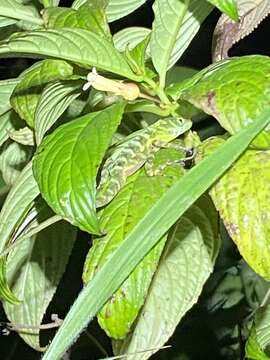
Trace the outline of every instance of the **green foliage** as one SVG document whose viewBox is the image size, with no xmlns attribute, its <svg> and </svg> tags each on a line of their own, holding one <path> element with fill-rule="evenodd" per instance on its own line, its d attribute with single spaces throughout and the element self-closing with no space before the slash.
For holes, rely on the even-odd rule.
<svg viewBox="0 0 270 360">
<path fill-rule="evenodd" d="M 20 76 L 9 77 L 8 70 L 0 84 L 0 295 L 10 331 L 16 331 L 27 345 L 39 352 L 45 352 L 43 360 L 58 360 L 69 350 L 95 315 L 101 327 L 112 340 L 113 354 L 133 360 L 146 360 L 163 347 L 173 334 L 180 334 L 181 347 L 157 353 L 157 359 L 198 359 L 190 331 L 202 323 L 207 324 L 198 336 L 203 339 L 209 328 L 219 344 L 219 350 L 212 348 L 210 358 L 240 359 L 244 351 L 249 359 L 268 359 L 270 339 L 269 322 L 269 222 L 270 94 L 269 87 L 270 59 L 266 56 L 256 55 L 225 59 L 230 46 L 255 28 L 269 9 L 265 1 L 208 0 L 155 0 L 153 4 L 153 24 L 151 29 L 138 26 L 122 28 L 113 35 L 109 23 L 126 16 L 145 4 L 146 0 L 75 0 L 71 7 L 61 7 L 58 0 L 0 0 L 1 57 L 29 57 L 36 61 L 22 61 Z M 214 6 L 223 12 L 214 34 L 213 58 L 222 60 L 200 71 L 176 65 Z M 50 324 L 43 324 L 55 309 L 54 294 L 61 297 L 63 285 L 61 281 L 71 254 L 77 271 L 84 257 L 83 279 L 84 287 L 63 320 L 54 314 Z M 42 330 L 61 326 L 51 341 L 43 342 Z M 213 131 L 203 120 L 209 115 L 216 119 Z M 73 249 L 76 237 L 83 254 L 80 260 Z M 203 142 L 195 130 L 198 122 L 204 137 Z M 209 134 L 218 135 L 221 128 L 225 136 L 209 138 Z M 77 285 L 71 281 L 66 286 L 68 291 Z M 228 27 L 239 30 L 228 35 Z M 68 299 L 63 296 L 64 307 L 69 306 Z"/>
</svg>

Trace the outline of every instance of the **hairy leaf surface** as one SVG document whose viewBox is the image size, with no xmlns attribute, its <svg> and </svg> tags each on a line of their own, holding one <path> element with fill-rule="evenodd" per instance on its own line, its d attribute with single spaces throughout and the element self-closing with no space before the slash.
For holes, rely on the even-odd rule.
<svg viewBox="0 0 270 360">
<path fill-rule="evenodd" d="M 236 244 L 242 256 L 253 270 L 266 279 L 270 280 L 270 255 L 268 251 L 270 244 L 269 238 L 270 228 L 268 219 L 270 211 L 269 207 L 270 189 L 269 183 L 270 177 L 270 151 L 262 151 L 248 150 L 242 156 L 233 166 L 215 185 L 210 192 L 211 196 L 229 234 Z M 206 141 L 202 148 L 204 153 L 207 154 L 225 141 L 221 139 L 214 138 Z"/>
<path fill-rule="evenodd" d="M 241 128 L 246 126 L 252 122 L 265 110 L 269 108 L 270 98 L 270 59 L 266 56 L 255 55 L 251 56 L 244 56 L 240 58 L 234 58 L 213 65 L 203 70 L 194 77 L 191 85 L 180 91 L 180 98 L 190 102 L 207 113 L 215 117 L 221 125 L 231 134 L 237 133 Z M 260 149 L 270 149 L 270 129 L 268 126 L 264 131 L 260 133 L 252 143 L 253 146 Z"/>
</svg>

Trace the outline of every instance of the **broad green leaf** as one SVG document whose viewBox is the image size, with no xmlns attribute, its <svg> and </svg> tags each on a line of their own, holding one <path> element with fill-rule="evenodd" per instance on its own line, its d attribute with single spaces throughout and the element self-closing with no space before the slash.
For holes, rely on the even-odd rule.
<svg viewBox="0 0 270 360">
<path fill-rule="evenodd" d="M 121 243 L 125 237 L 143 217 L 144 215 L 171 185 L 179 179 L 183 174 L 183 170 L 179 165 L 168 167 L 161 172 L 159 176 L 148 176 L 143 168 L 128 179 L 128 183 L 125 186 L 105 209 L 101 212 L 100 221 L 101 227 L 107 235 L 102 238 L 97 238 L 89 252 L 85 263 L 83 279 L 87 283 L 91 281 L 95 274 L 110 257 L 115 250 Z M 166 240 L 166 235 L 151 251 L 136 268 L 104 307 L 98 316 L 99 323 L 109 336 L 115 339 L 124 339 L 131 328 L 145 299 L 153 275 L 155 271 L 163 248 Z M 173 160 L 171 152 L 177 152 L 176 156 L 178 160 L 181 155 L 178 151 L 171 149 L 162 149 L 155 157 L 163 160 L 160 165 L 164 165 L 164 154 L 162 158 L 162 152 L 166 151 L 165 164 L 167 160 Z M 144 201 L 141 201 L 143 196 Z"/>
<path fill-rule="evenodd" d="M 142 80 L 133 73 L 124 58 L 113 46 L 110 42 L 92 32 L 83 29 L 75 28 L 62 28 L 60 29 L 49 29 L 14 35 L 0 45 L 0 56 L 18 55 L 21 53 L 30 55 L 34 57 L 38 56 L 43 57 L 53 57 L 76 63 L 86 68 L 95 67 L 112 72 L 137 81 Z"/>
<path fill-rule="evenodd" d="M 228 57 L 228 52 L 233 45 L 238 42 L 245 37 L 255 30 L 258 26 L 270 13 L 270 2 L 267 0 L 236 0 L 239 14 L 241 20 L 240 22 L 236 22 L 224 14 L 220 18 L 216 26 L 213 37 L 213 61 L 218 61 Z"/>
<path fill-rule="evenodd" d="M 34 146 L 35 144 L 35 142 L 33 130 L 32 130 L 28 127 L 23 127 L 23 128 L 16 130 L 12 130 L 8 131 L 9 138 L 10 138 L 20 144 L 25 145 Z"/>
<path fill-rule="evenodd" d="M 201 24 L 212 9 L 211 5 L 201 0 L 156 0 L 153 6 L 155 17 L 153 24 L 153 28 L 150 40 L 150 45 L 152 60 L 155 68 L 160 76 L 160 86 L 164 88 L 167 69 L 174 65 L 186 49 L 199 29 Z"/>
<path fill-rule="evenodd" d="M 6 184 L 10 186 L 14 184 L 18 177 L 21 171 L 29 161 L 32 154 L 32 148 L 28 146 L 21 145 L 15 142 L 8 141 L 1 147 L 0 160 L 0 171 L 2 172 L 2 176 Z"/>
<path fill-rule="evenodd" d="M 113 41 L 115 46 L 119 51 L 124 52 L 128 46 L 129 51 L 130 50 L 131 50 L 142 41 L 147 38 L 151 32 L 151 30 L 143 27 L 128 27 L 116 33 L 113 37 Z"/>
<path fill-rule="evenodd" d="M 205 112 L 215 117 L 221 125 L 231 134 L 235 134 L 243 127 L 254 121 L 261 113 L 269 107 L 270 95 L 269 97 L 270 85 L 270 58 L 266 56 L 255 55 L 253 56 L 244 56 L 240 58 L 234 58 L 212 65 L 206 69 L 195 75 L 193 84 L 180 92 L 180 98 L 185 100 L 191 103 Z M 257 148 L 262 149 L 270 149 L 270 127 L 267 127 L 254 141 L 252 145 Z"/>
<path fill-rule="evenodd" d="M 12 284 L 12 291 L 22 302 L 16 305 L 4 302 L 4 309 L 9 320 L 14 324 L 30 326 L 36 327 L 33 329 L 23 329 L 18 333 L 24 340 L 29 345 L 37 351 L 42 351 L 39 339 L 39 327 L 46 310 L 57 288 L 59 282 L 65 270 L 76 236 L 76 229 L 66 222 L 60 222 L 46 229 L 34 237 L 25 241 L 19 245 L 9 254 L 7 262 L 7 275 L 9 283 Z"/>
<path fill-rule="evenodd" d="M 100 230 L 96 214 L 95 204 L 96 186 L 96 178 L 98 170 L 107 149 L 111 142 L 112 137 L 118 126 L 121 120 L 124 109 L 124 103 L 119 103 L 99 112 L 94 113 L 90 113 L 80 118 L 61 126 L 45 139 L 39 147 L 33 163 L 34 169 L 34 173 L 40 188 L 43 197 L 54 211 L 68 221 L 82 229 L 91 233 L 99 234 Z"/>
<path fill-rule="evenodd" d="M 47 85 L 43 91 L 41 95 L 40 99 L 35 112 L 35 123 L 34 125 L 37 145 L 39 145 L 42 139 L 45 134 L 64 112 L 68 107 L 80 94 L 81 86 L 81 82 L 71 81 L 58 81 Z"/>
<path fill-rule="evenodd" d="M 19 20 L 24 20 L 41 26 L 43 25 L 43 21 L 39 15 L 38 12 L 33 6 L 29 5 L 24 5 L 15 0 L 1 0 L 0 3 L 0 16 L 2 16 Z"/>
<path fill-rule="evenodd" d="M 54 81 L 71 77 L 73 73 L 73 67 L 65 61 L 59 60 L 44 60 L 36 64 L 34 68 L 25 74 L 15 88 L 10 99 L 12 107 L 19 114 L 21 118 L 25 120 L 30 127 L 34 126 L 35 113 L 38 102 L 39 102 L 42 90 L 47 84 Z"/>
<path fill-rule="evenodd" d="M 238 17 L 237 0 L 208 0 L 210 3 L 219 8 L 219 10 L 223 12 L 231 18 L 232 20 L 237 21 L 238 21 Z"/>
<path fill-rule="evenodd" d="M 218 220 L 217 213 L 211 201 L 208 197 L 204 196 L 185 213 L 172 229 L 169 234 L 167 242 L 157 270 L 155 274 L 145 303 L 141 311 L 133 332 L 122 342 L 116 343 L 116 354 L 122 354 L 135 353 L 140 350 L 155 349 L 155 350 L 126 357 L 130 360 L 146 360 L 166 343 L 173 333 L 176 327 L 186 313 L 197 301 L 205 282 L 213 270 L 216 257 L 219 249 L 218 226 Z"/>
<path fill-rule="evenodd" d="M 257 134 L 269 124 L 270 120 L 270 111 L 266 111 L 252 124 L 231 138 L 219 149 L 192 169 L 184 176 L 163 195 L 147 213 L 144 217 L 129 234 L 111 257 L 94 277 L 91 283 L 84 288 L 74 303 L 44 356 L 43 360 L 58 360 L 65 351 L 72 345 L 79 334 L 102 307 L 105 303 L 119 287 L 136 266 L 168 230 L 193 203 L 225 172 L 247 147 Z M 95 293 L 95 297 L 90 295 Z M 147 237 L 148 241 L 144 241 Z"/>
<path fill-rule="evenodd" d="M 43 17 L 47 28 L 61 28 L 65 27 L 74 28 L 80 28 L 84 29 L 89 30 L 99 35 L 108 39 L 111 39 L 110 29 L 108 25 L 105 12 L 106 8 L 107 0 L 90 0 L 92 1 L 87 1 L 77 10 L 69 8 L 50 8 L 46 9 L 43 13 Z"/>
<path fill-rule="evenodd" d="M 247 150 L 237 162 L 233 166 L 215 185 L 210 192 L 211 196 L 229 234 L 237 246 L 242 256 L 253 270 L 266 279 L 270 280 L 270 255 L 267 250 L 270 244 L 269 237 L 270 231 L 270 227 L 268 222 L 269 204 L 270 189 L 269 185 L 270 175 L 270 151 L 263 151 Z M 213 150 L 226 140 L 216 138 L 212 138 L 204 143 L 202 147 L 202 152 L 206 154 Z"/>
<path fill-rule="evenodd" d="M 108 21 L 111 22 L 121 18 L 129 14 L 146 2 L 146 0 L 109 0 L 109 3 L 106 11 L 107 13 Z M 72 8 L 77 9 L 84 4 L 87 0 L 75 0 L 72 5 Z"/>
</svg>

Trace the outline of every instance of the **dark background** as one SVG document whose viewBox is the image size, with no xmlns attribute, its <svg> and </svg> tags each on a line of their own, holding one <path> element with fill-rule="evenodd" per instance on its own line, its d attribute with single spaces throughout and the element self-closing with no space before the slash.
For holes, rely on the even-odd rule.
<svg viewBox="0 0 270 360">
<path fill-rule="evenodd" d="M 218 344 L 209 325 L 213 319 L 209 319 L 209 324 L 197 321 L 196 308 L 189 313 L 189 321 L 183 323 L 170 342 L 174 350 L 165 350 L 158 355 L 154 356 L 153 359 L 183 360 L 186 358 L 177 356 L 177 347 L 181 345 L 193 360 L 227 359 L 220 356 L 218 349 Z M 63 318 L 76 297 L 81 287 L 81 276 L 84 259 L 90 244 L 90 240 L 87 234 L 80 233 L 69 264 L 60 286 L 46 314 L 56 313 Z M 211 38 L 220 13 L 214 10 L 203 24 L 199 32 L 178 64 L 201 69 L 211 64 Z M 270 55 L 269 37 L 270 21 L 270 16 L 259 27 L 256 31 L 233 47 L 231 51 L 232 56 L 256 54 Z M 30 349 L 15 333 L 11 336 L 0 336 L 0 360 L 34 360 L 42 358 L 40 354 Z M 111 24 L 112 33 L 129 26 L 142 26 L 151 27 L 153 19 L 152 5 L 153 1 L 148 2 L 129 16 Z M 105 356 L 85 332 L 74 347 L 70 355 L 69 360 L 94 360 Z M 17 68 L 19 74 L 22 66 L 28 66 L 34 61 L 30 60 L 2 59 L 0 63 L 0 78 L 16 76 L 16 60 L 21 64 Z M 109 353 L 111 350 L 110 341 L 98 327 L 96 323 L 92 322 L 88 329 L 88 333 L 92 334 Z M 45 345 L 54 332 L 42 332 Z M 4 312 L 0 309 L 0 321 L 6 321 Z M 61 6 L 70 6 L 71 1 L 61 1 Z M 43 322 L 50 322 L 50 317 L 46 316 Z M 181 333 L 181 343 L 179 343 L 178 333 Z M 189 340 L 192 333 L 192 341 Z"/>
</svg>

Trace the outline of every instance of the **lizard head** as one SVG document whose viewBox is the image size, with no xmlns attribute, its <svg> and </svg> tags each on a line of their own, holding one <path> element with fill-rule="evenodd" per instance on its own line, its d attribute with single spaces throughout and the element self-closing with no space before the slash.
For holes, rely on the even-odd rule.
<svg viewBox="0 0 270 360">
<path fill-rule="evenodd" d="M 161 141 L 168 142 L 176 138 L 190 129 L 193 123 L 189 120 L 182 119 L 178 118 L 170 117 L 169 118 L 158 120 L 154 125 L 156 129 L 156 135 Z"/>
</svg>

